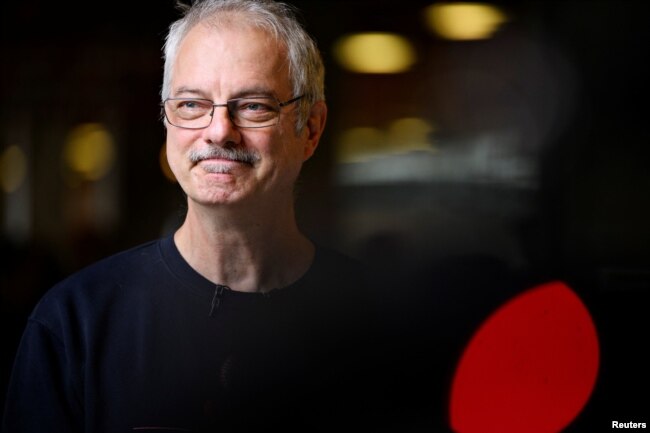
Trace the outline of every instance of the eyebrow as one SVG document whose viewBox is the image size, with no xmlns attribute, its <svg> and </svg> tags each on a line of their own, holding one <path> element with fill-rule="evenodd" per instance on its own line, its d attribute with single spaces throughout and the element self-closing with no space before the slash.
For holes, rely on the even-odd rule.
<svg viewBox="0 0 650 433">
<path fill-rule="evenodd" d="M 209 99 L 206 94 L 202 91 L 198 89 L 191 88 L 182 86 L 184 87 L 177 88 L 173 93 L 174 98 L 175 97 L 187 95 Z"/>
<path fill-rule="evenodd" d="M 268 96 L 277 98 L 276 92 L 266 87 L 257 86 L 239 90 L 232 95 L 229 99 L 256 96 Z M 186 96 L 193 96 L 197 98 L 210 99 L 205 92 L 199 89 L 182 86 L 177 89 L 172 93 L 173 97 Z"/>
<path fill-rule="evenodd" d="M 272 90 L 266 87 L 253 87 L 249 88 L 243 89 L 237 92 L 233 96 L 236 98 L 246 97 L 253 96 L 268 96 L 277 98 L 276 93 Z"/>
</svg>

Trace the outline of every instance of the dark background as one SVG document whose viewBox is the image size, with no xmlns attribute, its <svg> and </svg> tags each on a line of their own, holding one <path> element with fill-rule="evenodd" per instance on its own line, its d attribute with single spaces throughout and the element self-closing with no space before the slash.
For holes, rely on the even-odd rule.
<svg viewBox="0 0 650 433">
<path fill-rule="evenodd" d="M 471 332 L 498 304 L 536 282 L 559 278 L 569 282 L 592 312 L 601 343 L 601 367 L 595 394 L 570 431 L 609 431 L 612 420 L 648 422 L 647 330 L 650 283 L 650 159 L 648 121 L 648 4 L 640 1 L 573 1 L 496 2 L 512 19 L 490 41 L 450 42 L 434 36 L 423 24 L 420 10 L 430 2 L 362 1 L 296 1 L 309 30 L 317 39 L 327 66 L 328 127 L 316 156 L 307 163 L 298 191 L 298 214 L 302 227 L 315 241 L 338 248 L 383 269 L 392 290 L 415 314 L 419 337 L 443 330 L 450 342 L 448 368 Z M 106 255 L 168 233 L 182 218 L 185 200 L 178 186 L 164 177 L 157 158 L 165 139 L 158 106 L 162 69 L 161 49 L 168 24 L 178 16 L 173 2 L 50 2 L 40 0 L 5 4 L 0 18 L 0 151 L 16 143 L 28 154 L 28 180 L 16 193 L 3 193 L 1 245 L 2 356 L 0 383 L 4 389 L 16 345 L 29 311 L 43 292 L 62 277 Z M 342 34 L 369 30 L 398 32 L 410 39 L 418 54 L 418 61 L 408 73 L 386 76 L 347 73 L 335 61 L 332 46 Z M 392 119 L 414 115 L 436 124 L 428 139 L 434 152 L 381 153 L 358 164 L 337 164 L 337 148 L 346 129 L 363 125 L 385 130 Z M 105 179 L 95 182 L 67 182 L 60 155 L 69 130 L 84 122 L 100 122 L 112 133 L 117 151 L 115 164 Z M 432 168 L 422 179 L 412 174 L 424 164 Z M 372 182 L 362 176 L 349 182 L 350 174 L 371 173 Z M 434 304 L 436 299 L 454 300 L 447 305 Z"/>
</svg>

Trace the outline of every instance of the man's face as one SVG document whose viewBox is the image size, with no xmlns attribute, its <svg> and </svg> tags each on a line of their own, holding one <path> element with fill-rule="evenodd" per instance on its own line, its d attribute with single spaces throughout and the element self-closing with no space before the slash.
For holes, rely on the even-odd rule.
<svg viewBox="0 0 650 433">
<path fill-rule="evenodd" d="M 226 107 L 216 107 L 210 126 L 199 130 L 187 130 L 167 124 L 167 156 L 171 168 L 190 201 L 206 205 L 230 204 L 252 199 L 279 202 L 291 199 L 295 182 L 303 162 L 313 154 L 319 138 L 309 133 L 309 126 L 299 133 L 295 132 L 296 104 L 291 104 L 281 109 L 278 125 L 256 129 L 239 128 L 231 124 Z M 205 98 L 221 105 L 230 99 L 247 96 L 272 96 L 283 102 L 297 96 L 292 94 L 284 50 L 268 34 L 250 27 L 238 28 L 233 25 L 217 28 L 199 24 L 192 29 L 181 43 L 174 65 L 169 97 Z M 202 153 L 216 147 L 235 149 L 255 155 L 256 162 L 241 162 L 223 158 L 210 158 L 196 161 L 190 156 L 192 152 Z"/>
</svg>

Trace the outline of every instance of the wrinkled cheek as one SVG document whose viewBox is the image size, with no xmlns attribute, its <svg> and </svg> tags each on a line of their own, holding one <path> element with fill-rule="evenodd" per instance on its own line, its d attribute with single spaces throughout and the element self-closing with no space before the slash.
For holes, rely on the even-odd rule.
<svg viewBox="0 0 650 433">
<path fill-rule="evenodd" d="M 167 161 L 170 168 L 176 179 L 181 183 L 184 176 L 182 166 L 182 161 L 183 159 L 180 151 L 172 146 L 167 145 Z"/>
<path fill-rule="evenodd" d="M 287 166 L 281 167 L 275 172 L 275 178 L 273 184 L 280 187 L 280 189 L 288 192 L 292 192 L 298 179 L 300 171 L 300 166 L 291 165 Z"/>
</svg>

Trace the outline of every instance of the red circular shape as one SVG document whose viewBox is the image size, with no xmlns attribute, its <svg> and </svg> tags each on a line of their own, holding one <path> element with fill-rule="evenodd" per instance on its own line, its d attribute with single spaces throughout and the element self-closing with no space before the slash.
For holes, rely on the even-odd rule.
<svg viewBox="0 0 650 433">
<path fill-rule="evenodd" d="M 588 310 L 576 294 L 562 282 L 552 282 L 532 288 L 509 301 L 494 312 L 481 326 L 472 338 L 459 362 L 452 384 L 450 403 L 450 425 L 456 433 L 508 433 L 548 433 L 561 431 L 579 414 L 591 395 L 597 376 L 599 361 L 599 345 L 595 327 Z"/>
</svg>

